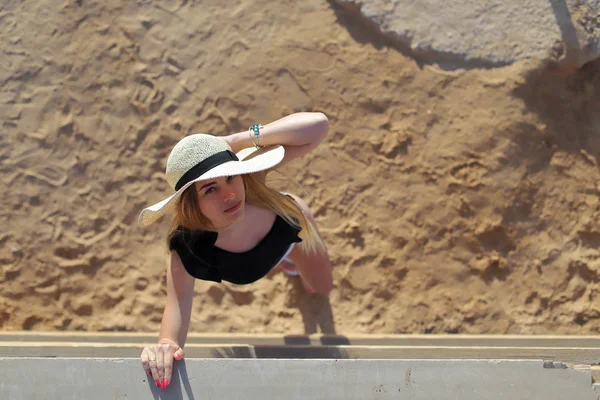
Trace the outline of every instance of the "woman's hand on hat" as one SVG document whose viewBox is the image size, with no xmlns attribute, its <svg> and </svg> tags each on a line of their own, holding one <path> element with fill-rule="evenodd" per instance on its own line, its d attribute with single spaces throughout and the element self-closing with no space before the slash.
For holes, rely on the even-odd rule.
<svg viewBox="0 0 600 400">
<path fill-rule="evenodd" d="M 164 390 L 172 380 L 173 360 L 180 360 L 184 358 L 184 352 L 182 348 L 172 341 L 168 341 L 167 343 L 160 343 L 150 346 L 145 347 L 142 351 L 141 358 L 142 365 L 146 373 L 150 375 L 154 380 L 156 385 L 160 388 Z"/>
</svg>

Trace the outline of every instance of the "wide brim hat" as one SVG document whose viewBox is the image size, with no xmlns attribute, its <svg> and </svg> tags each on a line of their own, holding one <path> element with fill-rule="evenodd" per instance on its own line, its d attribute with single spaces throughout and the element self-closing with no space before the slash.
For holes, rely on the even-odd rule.
<svg viewBox="0 0 600 400">
<path fill-rule="evenodd" d="M 138 225 L 142 227 L 148 226 L 155 222 L 170 211 L 174 209 L 182 193 L 190 186 L 198 181 L 234 175 L 248 174 L 266 170 L 275 166 L 283 160 L 285 153 L 283 146 L 279 145 L 267 148 L 258 149 L 254 147 L 244 149 L 234 155 L 227 141 L 215 136 L 206 134 L 192 134 L 179 141 L 172 150 L 168 158 L 165 175 L 168 183 L 175 193 L 163 200 L 142 210 L 138 218 Z"/>
</svg>

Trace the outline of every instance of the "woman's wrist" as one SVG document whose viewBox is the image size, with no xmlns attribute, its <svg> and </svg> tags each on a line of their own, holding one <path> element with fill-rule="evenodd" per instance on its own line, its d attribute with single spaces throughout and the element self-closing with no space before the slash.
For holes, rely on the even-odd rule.
<svg viewBox="0 0 600 400">
<path fill-rule="evenodd" d="M 323 113 L 317 112 L 306 112 L 302 113 L 296 113 L 266 124 L 258 129 L 259 137 L 256 137 L 251 127 L 247 130 L 223 137 L 228 143 L 235 154 L 245 148 L 253 147 L 257 144 L 261 146 L 269 146 L 278 144 L 292 146 L 300 146 L 308 144 L 315 141 L 319 142 L 326 136 L 328 129 L 328 119 Z"/>
<path fill-rule="evenodd" d="M 159 338 L 158 343 L 159 344 L 172 344 L 176 346 L 180 347 L 180 346 L 176 341 L 169 338 Z"/>
</svg>

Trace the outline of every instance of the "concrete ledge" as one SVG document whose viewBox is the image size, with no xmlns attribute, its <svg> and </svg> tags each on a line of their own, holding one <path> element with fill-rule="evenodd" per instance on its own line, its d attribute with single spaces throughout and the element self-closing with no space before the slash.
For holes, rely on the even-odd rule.
<svg viewBox="0 0 600 400">
<path fill-rule="evenodd" d="M 281 345 L 309 345 L 313 346 L 328 345 L 391 346 L 464 346 L 509 347 L 575 347 L 600 348 L 600 335 L 478 335 L 456 334 L 364 334 L 342 335 L 322 334 L 300 335 L 261 334 L 225 333 L 189 333 L 187 339 L 187 344 Z M 157 333 L 131 332 L 31 331 L 6 331 L 0 333 L 0 342 L 48 342 L 81 343 L 97 342 L 106 343 L 155 343 L 158 338 Z"/>
<path fill-rule="evenodd" d="M 454 334 L 400 334 L 394 335 L 372 334 L 337 335 L 323 334 L 301 335 L 259 334 L 231 333 L 189 333 L 186 344 L 217 345 L 246 345 L 287 346 L 294 345 L 317 346 L 440 346 L 463 347 L 479 346 L 486 347 L 536 347 L 593 348 L 600 349 L 600 335 L 568 335 L 476 335 Z M 0 343 L 21 342 L 54 343 L 131 343 L 135 344 L 146 343 L 156 343 L 158 337 L 156 333 L 133 332 L 92 332 L 66 331 L 62 332 L 50 331 L 10 331 L 0 333 Z"/>
<path fill-rule="evenodd" d="M 562 399 L 597 400 L 589 367 L 571 368 L 530 360 L 339 360 L 241 359 L 187 359 L 175 363 L 172 383 L 163 391 L 157 388 L 142 369 L 138 359 L 0 358 L 0 399 L 21 400 L 42 398 L 46 400 L 147 399 L 340 399 L 406 399 L 417 400 L 444 399 L 485 400 L 524 399 Z"/>
<path fill-rule="evenodd" d="M 185 347 L 186 359 L 175 362 L 173 380 L 166 391 L 159 390 L 144 372 L 139 359 L 142 347 L 156 343 L 156 334 L 115 332 L 1 332 L 0 340 L 0 399 L 21 400 L 36 398 L 51 399 L 163 399 L 393 399 L 552 399 L 575 398 L 579 400 L 599 399 L 596 382 L 600 382 L 600 336 L 444 335 L 298 335 L 190 334 Z"/>
<path fill-rule="evenodd" d="M 600 336 L 531 336 L 477 335 L 359 335 L 348 336 L 334 335 L 285 336 L 275 335 L 221 334 L 190 334 L 185 346 L 186 358 L 276 358 L 351 359 L 526 359 L 591 365 L 600 364 Z M 105 333 L 63 332 L 2 332 L 0 336 L 0 357 L 125 357 L 138 358 L 144 346 L 156 343 L 156 334 L 112 332 Z"/>
<path fill-rule="evenodd" d="M 272 359 L 290 358 L 301 359 L 477 359 L 500 360 L 528 359 L 590 365 L 598 364 L 600 357 L 600 349 L 578 348 L 527 347 L 443 346 L 409 346 L 405 347 L 389 346 L 276 346 L 264 345 L 260 346 L 215 344 L 216 345 L 189 344 L 184 347 L 186 358 L 249 358 Z M 38 343 L 7 342 L 0 344 L 0 357 L 44 357 L 49 358 L 68 357 L 73 358 L 122 357 L 135 358 L 140 356 L 142 348 L 150 343 L 88 343 L 84 344 Z"/>
</svg>

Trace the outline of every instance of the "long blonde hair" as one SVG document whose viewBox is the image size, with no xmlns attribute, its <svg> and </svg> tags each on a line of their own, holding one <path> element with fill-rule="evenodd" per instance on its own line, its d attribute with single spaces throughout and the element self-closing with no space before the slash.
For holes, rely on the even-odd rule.
<svg viewBox="0 0 600 400">
<path fill-rule="evenodd" d="M 271 211 L 278 215 L 292 226 L 301 228 L 301 232 L 297 235 L 303 240 L 298 245 L 306 253 L 320 253 L 325 252 L 325 245 L 314 227 L 307 218 L 295 200 L 269 187 L 262 181 L 251 174 L 241 174 L 244 186 L 246 202 Z M 207 230 L 214 229 L 209 219 L 202 214 L 198 202 L 198 195 L 193 184 L 183 192 L 178 202 L 175 212 L 168 229 L 167 240 L 167 246 L 179 227 L 191 230 Z"/>
</svg>

